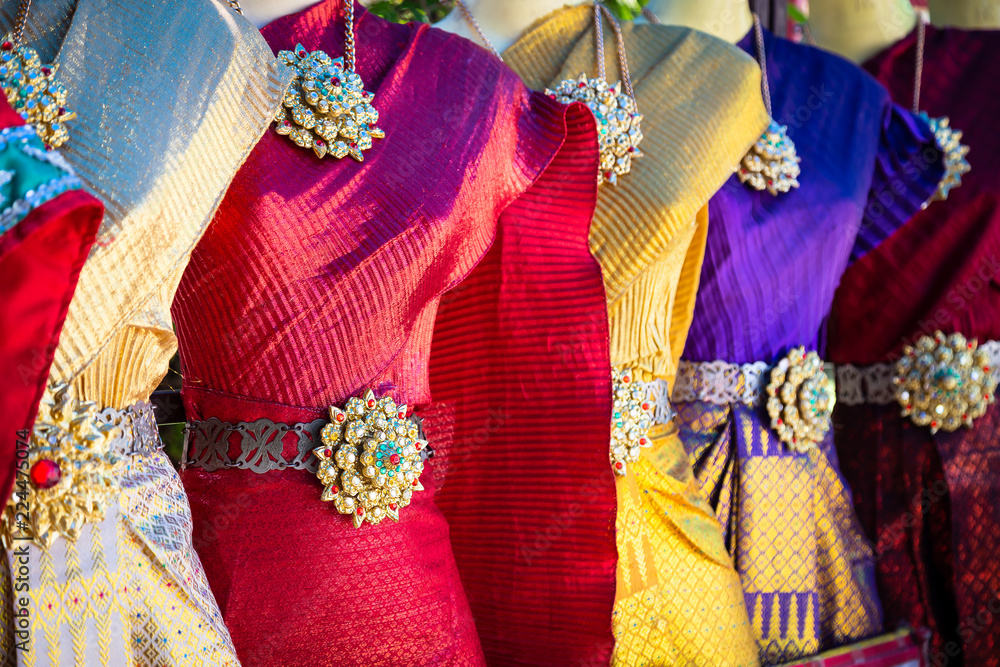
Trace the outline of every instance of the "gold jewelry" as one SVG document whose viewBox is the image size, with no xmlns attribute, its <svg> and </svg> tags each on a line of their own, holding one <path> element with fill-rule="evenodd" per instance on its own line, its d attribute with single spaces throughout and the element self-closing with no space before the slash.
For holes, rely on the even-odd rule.
<svg viewBox="0 0 1000 667">
<path fill-rule="evenodd" d="M 737 175 L 740 181 L 759 191 L 767 190 L 772 195 L 789 192 L 793 188 L 801 186 L 796 178 L 800 175 L 799 159 L 794 144 L 787 134 L 787 127 L 778 124 L 773 120 L 767 73 L 767 67 L 763 33 L 758 15 L 753 13 L 754 28 L 757 56 L 761 71 L 762 96 L 770 121 L 768 128 L 744 157 L 737 169 Z"/>
<path fill-rule="evenodd" d="M 333 502 L 339 513 L 352 515 L 354 528 L 358 528 L 365 522 L 376 524 L 386 517 L 398 522 L 398 511 L 410 503 L 414 491 L 424 490 L 419 478 L 424 466 L 420 452 L 428 445 L 419 436 L 418 425 L 406 417 L 407 405 L 398 405 L 388 396 L 377 399 L 369 389 L 363 397 L 350 397 L 343 410 L 331 406 L 329 410 L 330 422 L 320 433 L 322 445 L 312 451 L 320 462 L 316 474 L 325 487 L 320 500 Z"/>
<path fill-rule="evenodd" d="M 37 52 L 21 43 L 31 0 L 21 0 L 14 26 L 0 45 L 0 85 L 10 105 L 28 124 L 32 125 L 48 151 L 65 144 L 69 137 L 64 123 L 76 117 L 75 113 L 66 108 L 67 91 L 55 78 L 59 64 L 43 65 Z"/>
<path fill-rule="evenodd" d="M 299 43 L 293 51 L 281 50 L 277 56 L 293 69 L 294 76 L 275 119 L 277 133 L 288 137 L 298 146 L 312 150 L 319 159 L 329 155 L 339 159 L 349 155 L 359 162 L 363 162 L 363 152 L 372 147 L 372 140 L 384 138 L 385 132 L 377 127 L 378 113 L 372 104 L 375 95 L 364 90 L 364 83 L 355 70 L 354 0 L 344 0 L 345 12 L 345 57 L 332 58 L 322 50 L 309 52 Z M 238 0 L 228 0 L 233 9 L 242 14 Z"/>
<path fill-rule="evenodd" d="M 597 120 L 600 155 L 598 185 L 606 182 L 617 185 L 619 175 L 629 174 L 633 160 L 644 156 L 638 147 L 643 138 L 640 125 L 643 117 L 638 110 L 630 77 L 622 33 L 617 20 L 602 3 L 594 2 L 594 10 L 596 55 L 598 75 L 590 80 L 584 72 L 576 79 L 564 79 L 553 89 L 546 89 L 544 93 L 561 103 L 583 102 L 591 111 Z M 615 33 L 622 79 L 612 87 L 606 81 L 602 16 L 603 12 Z M 502 60 L 499 52 L 488 39 L 463 1 L 455 0 L 456 5 L 490 51 Z"/>
<path fill-rule="evenodd" d="M 613 473 L 623 477 L 627 472 L 626 464 L 638 461 L 642 449 L 651 447 L 652 443 L 648 433 L 654 421 L 654 407 L 649 395 L 649 388 L 643 383 L 634 381 L 632 370 L 627 368 L 612 368 L 612 392 L 613 398 L 610 449 L 610 457 Z"/>
<path fill-rule="evenodd" d="M 827 434 L 836 397 L 834 385 L 824 371 L 823 364 L 815 351 L 806 352 L 802 346 L 794 349 L 772 369 L 769 383 L 766 388 L 768 397 L 766 408 L 771 420 L 771 428 L 785 444 L 795 451 L 804 453 L 817 446 Z"/>
<path fill-rule="evenodd" d="M 936 118 L 932 118 L 925 112 L 919 110 L 919 104 L 924 53 L 926 25 L 922 14 L 918 19 L 913 103 L 912 112 L 927 122 L 934 134 L 936 145 L 944 154 L 945 172 L 930 200 L 923 204 L 924 209 L 933 201 L 947 199 L 950 190 L 961 185 L 961 176 L 971 170 L 971 166 L 966 159 L 970 147 L 961 143 L 962 131 L 951 128 L 949 118 L 945 116 Z"/>
</svg>

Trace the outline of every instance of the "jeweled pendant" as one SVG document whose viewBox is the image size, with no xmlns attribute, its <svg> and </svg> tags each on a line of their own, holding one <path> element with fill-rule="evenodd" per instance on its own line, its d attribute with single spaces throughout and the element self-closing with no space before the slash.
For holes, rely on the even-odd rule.
<svg viewBox="0 0 1000 667">
<path fill-rule="evenodd" d="M 815 351 L 806 352 L 803 347 L 793 348 L 771 371 L 770 380 L 766 388 L 767 398 L 766 408 L 771 420 L 771 427 L 781 441 L 795 451 L 805 453 L 814 448 L 824 439 L 831 426 L 830 420 L 836 399 L 835 387 L 824 371 L 822 362 Z"/>
<path fill-rule="evenodd" d="M 797 178 L 800 173 L 799 161 L 794 143 L 787 135 L 787 127 L 779 125 L 771 118 L 769 126 L 742 160 L 737 170 L 740 181 L 759 191 L 767 190 L 772 196 L 787 192 L 800 186 Z"/>
<path fill-rule="evenodd" d="M 288 136 L 296 145 L 312 150 L 319 159 L 329 155 L 340 159 L 349 155 L 357 161 L 363 161 L 363 152 L 372 147 L 372 140 L 384 138 L 385 133 L 377 127 L 378 112 L 372 105 L 374 94 L 366 91 L 359 75 L 344 68 L 344 60 L 340 57 L 332 59 L 323 51 L 308 52 L 299 43 L 293 51 L 282 51 L 277 55 L 294 70 L 294 78 L 275 117 L 277 133 Z"/>
<path fill-rule="evenodd" d="M 601 77 L 589 79 L 582 73 L 579 78 L 563 80 L 553 89 L 546 89 L 545 93 L 561 103 L 583 102 L 592 112 L 597 120 L 600 157 L 598 184 L 608 182 L 617 186 L 618 176 L 630 173 L 632 160 L 644 156 L 638 147 L 643 137 L 640 125 L 643 118 L 638 112 L 635 100 L 622 92 L 621 81 L 612 87 Z"/>
<path fill-rule="evenodd" d="M 969 146 L 960 143 L 962 136 L 962 131 L 951 128 L 949 117 L 930 118 L 926 112 L 921 112 L 917 115 L 927 122 L 935 136 L 935 143 L 944 155 L 945 173 L 940 181 L 934 194 L 929 201 L 924 203 L 924 209 L 933 201 L 946 200 L 951 189 L 958 187 L 962 184 L 961 176 L 972 169 L 965 156 L 969 153 Z"/>
<path fill-rule="evenodd" d="M 627 473 L 627 464 L 638 461 L 642 449 L 651 447 L 652 443 L 648 433 L 654 419 L 654 407 L 647 386 L 639 382 L 635 382 L 631 369 L 612 368 L 612 415 L 610 449 L 610 460 L 613 472 L 620 477 Z"/>
<path fill-rule="evenodd" d="M 28 124 L 32 125 L 47 149 L 58 148 L 70 138 L 64 123 L 75 118 L 75 113 L 66 108 L 67 90 L 54 78 L 58 69 L 58 64 L 43 65 L 38 54 L 34 49 L 23 46 L 16 46 L 9 36 L 0 44 L 0 85 L 10 105 Z"/>
</svg>

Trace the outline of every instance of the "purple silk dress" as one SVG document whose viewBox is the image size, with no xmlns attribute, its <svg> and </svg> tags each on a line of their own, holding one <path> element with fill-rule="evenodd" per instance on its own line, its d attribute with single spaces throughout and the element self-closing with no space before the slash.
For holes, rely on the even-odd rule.
<svg viewBox="0 0 1000 667">
<path fill-rule="evenodd" d="M 710 223 L 698 301 L 683 359 L 691 362 L 776 363 L 796 346 L 824 353 L 824 329 L 836 286 L 847 265 L 903 224 L 931 195 L 942 172 L 929 127 L 890 101 L 889 95 L 873 78 L 851 63 L 827 52 L 781 39 L 765 31 L 764 38 L 774 120 L 787 127 L 801 160 L 800 189 L 776 196 L 756 191 L 732 177 L 710 201 Z M 882 619 L 873 576 L 873 550 L 859 528 L 830 436 L 805 455 L 789 449 L 770 428 L 763 401 L 733 402 L 699 393 L 696 400 L 677 402 L 678 424 L 703 490 L 715 508 L 744 587 L 746 603 L 766 665 L 791 660 L 882 631 Z M 755 52 L 752 32 L 739 45 L 753 56 Z M 759 385 L 767 385 L 766 370 Z"/>
</svg>

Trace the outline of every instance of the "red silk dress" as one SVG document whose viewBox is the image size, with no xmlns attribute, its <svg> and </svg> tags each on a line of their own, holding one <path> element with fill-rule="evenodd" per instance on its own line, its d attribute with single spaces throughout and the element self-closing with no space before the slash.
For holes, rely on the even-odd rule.
<svg viewBox="0 0 1000 667">
<path fill-rule="evenodd" d="M 7 187 L 0 204 L 0 333 L 0 412 L 4 425 L 0 448 L 0 507 L 8 501 L 14 480 L 18 432 L 25 434 L 34 423 L 39 401 L 45 388 L 61 331 L 78 278 L 103 216 L 103 208 L 99 201 L 82 190 L 82 184 L 77 179 L 73 188 L 58 195 L 33 198 L 25 192 L 29 187 L 42 194 L 41 185 L 51 176 L 66 173 L 57 167 L 22 153 L 13 147 L 16 139 L 7 139 L 7 132 L 24 125 L 24 120 L 0 96 L 0 126 L 3 130 L 4 157 L 0 158 L 0 167 L 11 176 L 2 183 Z M 14 209 L 25 205 L 26 214 L 12 226 Z M 49 173 L 40 175 L 37 164 Z"/>
<path fill-rule="evenodd" d="M 888 628 L 901 623 L 931 630 L 930 664 L 1000 665 L 1000 433 L 1000 405 L 995 404 L 969 428 L 934 434 L 899 415 L 900 405 L 846 405 L 840 401 L 834 415 L 837 448 L 863 526 L 876 545 L 878 586 Z M 847 270 L 837 293 L 830 328 L 830 358 L 835 362 L 859 365 L 895 361 L 903 344 L 938 330 L 984 341 L 1000 339 L 1000 135 L 996 130 L 1000 99 L 986 83 L 1000 79 L 1000 31 L 968 31 L 927 27 L 920 105 L 931 117 L 950 116 L 951 126 L 962 131 L 972 169 L 943 201 L 935 201 Z M 912 99 L 916 37 L 913 33 L 866 63 L 866 67 L 888 88 L 896 102 L 908 105 Z"/>
<path fill-rule="evenodd" d="M 420 478 L 424 486 L 398 520 L 359 527 L 319 498 L 323 488 L 313 473 L 295 469 L 269 470 L 188 468 L 182 474 L 194 516 L 194 541 L 243 665 L 485 665 L 477 630 L 488 638 L 512 632 L 510 662 L 550 664 L 610 653 L 615 562 L 614 495 L 607 453 L 610 383 L 604 298 L 599 269 L 587 250 L 587 230 L 596 200 L 597 147 L 594 119 L 584 107 L 565 107 L 527 89 L 499 60 L 470 42 L 422 25 L 392 25 L 356 6 L 357 70 L 374 98 L 386 136 L 365 153 L 364 161 L 322 159 L 269 130 L 239 172 L 185 272 L 172 312 L 179 337 L 187 415 L 193 421 L 309 423 L 369 388 L 426 413 L 424 429 L 435 452 Z M 344 31 L 340 0 L 329 0 L 266 26 L 262 32 L 275 51 L 296 46 L 341 55 Z M 526 563 L 512 555 L 535 547 L 537 534 L 575 505 L 562 538 Z M 286 462 L 295 458 L 294 437 L 280 444 Z M 233 460 L 240 455 L 238 435 L 228 442 Z"/>
</svg>

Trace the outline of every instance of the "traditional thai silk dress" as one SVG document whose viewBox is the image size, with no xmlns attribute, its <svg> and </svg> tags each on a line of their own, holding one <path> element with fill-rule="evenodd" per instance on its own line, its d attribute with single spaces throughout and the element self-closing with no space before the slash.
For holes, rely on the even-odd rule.
<svg viewBox="0 0 1000 667">
<path fill-rule="evenodd" d="M 920 107 L 933 117 L 948 116 L 952 128 L 962 131 L 971 169 L 943 201 L 934 201 L 885 242 L 860 259 L 845 274 L 835 299 L 830 336 L 830 359 L 846 365 L 838 370 L 837 444 L 862 525 L 877 547 L 877 577 L 888 626 L 904 623 L 931 630 L 931 664 L 960 659 L 967 665 L 1000 665 L 1000 562 L 1000 411 L 994 403 L 968 427 L 934 433 L 902 416 L 892 381 L 902 346 L 939 331 L 974 338 L 991 353 L 990 373 L 1000 367 L 1000 257 L 1000 142 L 994 122 L 1000 113 L 1000 100 L 980 86 L 1000 75 L 1000 31 L 968 31 L 927 27 Z M 911 34 L 865 64 L 900 104 L 912 100 L 916 34 Z"/>
<path fill-rule="evenodd" d="M 223 4 L 206 0 L 185 3 L 182 12 L 174 2 L 145 2 L 139 5 L 66 0 L 32 4 L 24 40 L 48 63 L 58 59 L 58 76 L 69 92 L 68 104 L 78 114 L 63 153 L 85 185 L 106 206 L 97 241 L 85 264 L 62 331 L 49 380 L 69 384 L 78 401 L 95 401 L 101 410 L 93 421 L 118 426 L 109 447 L 119 459 L 112 471 L 118 487 L 101 522 L 84 524 L 78 541 L 57 537 L 49 549 L 31 546 L 26 566 L 18 553 L 6 552 L 20 578 L 28 570 L 28 592 L 19 579 L 11 610 L 10 571 L 4 566 L 3 648 L 9 661 L 27 665 L 237 665 L 235 652 L 191 542 L 191 515 L 178 475 L 161 448 L 149 396 L 165 373 L 176 346 L 168 309 L 187 259 L 238 167 L 268 125 L 288 83 L 289 71 L 278 64 L 254 27 Z M 29 631 L 14 635 L 11 616 L 26 609 Z M 2 4 L 8 23 L 16 11 L 17 2 Z"/>
<path fill-rule="evenodd" d="M 502 63 L 472 43 L 420 24 L 389 24 L 356 5 L 357 73 L 372 93 L 384 136 L 364 153 L 364 161 L 320 159 L 273 131 L 265 134 L 232 185 L 184 276 L 173 308 L 180 344 L 191 436 L 182 475 L 195 519 L 195 541 L 243 665 L 483 665 L 477 629 L 466 593 L 502 618 L 556 629 L 542 655 L 519 654 L 518 662 L 584 660 L 603 639 L 600 626 L 561 628 L 576 607 L 604 609 L 606 634 L 612 600 L 598 584 L 614 578 L 614 495 L 609 486 L 588 490 L 580 480 L 607 467 L 607 445 L 597 433 L 608 425 L 610 380 L 599 268 L 586 250 L 586 233 L 596 197 L 596 128 L 583 106 L 565 107 L 527 89 Z M 423 423 L 432 451 L 408 506 L 398 508 L 398 520 L 355 523 L 322 497 L 313 451 L 330 409 L 368 391 L 420 410 L 432 399 L 428 366 L 436 329 L 447 334 L 434 342 L 439 383 L 467 385 L 475 398 L 448 397 Z M 262 32 L 273 48 L 342 53 L 345 31 L 342 2 L 330 0 L 268 24 Z M 562 529 L 562 539 L 529 562 L 516 559 L 570 506 L 588 509 Z M 478 320 L 471 331 L 436 318 L 439 304 L 465 301 Z M 437 506 L 438 489 L 454 502 L 447 518 Z M 469 550 L 474 545 L 500 544 L 476 561 Z M 554 573 L 547 564 L 572 562 L 574 566 Z M 483 415 L 469 430 L 469 412 Z M 466 557 L 458 565 L 451 544 Z"/>
<path fill-rule="evenodd" d="M 5 430 L 0 448 L 0 468 L 3 472 L 0 498 L 9 499 L 14 480 L 18 442 L 25 444 L 46 384 L 61 328 L 85 258 L 94 240 L 103 212 L 99 202 L 82 190 L 82 183 L 58 158 L 44 152 L 44 147 L 33 131 L 9 105 L 5 97 L 0 97 L 0 226 L 0 284 L 2 288 L 0 360 L 0 415 L 4 416 Z"/>
<path fill-rule="evenodd" d="M 624 43 L 643 126 L 642 156 L 616 186 L 602 185 L 590 236 L 590 248 L 602 266 L 607 297 L 612 365 L 630 370 L 660 397 L 661 422 L 669 420 L 669 390 L 691 319 L 709 219 L 705 205 L 769 122 L 760 95 L 759 71 L 751 59 L 731 45 L 692 30 L 669 26 L 623 25 Z M 619 558 L 615 594 L 613 663 L 624 665 L 757 665 L 757 648 L 745 611 L 739 580 L 724 545 L 719 524 L 700 493 L 686 452 L 674 429 L 662 422 L 654 429 L 654 445 L 616 481 L 618 503 L 616 538 Z M 593 8 L 588 4 L 560 10 L 539 21 L 504 53 L 504 60 L 534 89 L 555 88 L 559 81 L 595 71 Z M 607 79 L 613 84 L 621 74 L 609 57 Z M 607 27 L 605 52 L 615 53 L 614 37 Z"/>
<path fill-rule="evenodd" d="M 802 454 L 778 438 L 761 397 L 769 369 L 796 348 L 823 353 L 823 327 L 839 278 L 863 242 L 886 235 L 905 221 L 931 193 L 941 172 L 939 162 L 917 170 L 921 154 L 933 141 L 928 127 L 891 103 L 886 92 L 862 70 L 836 56 L 765 33 L 764 40 L 774 119 L 787 127 L 801 161 L 800 188 L 776 196 L 749 188 L 733 176 L 711 200 L 704 265 L 690 333 L 672 392 L 683 442 L 695 461 L 696 475 L 719 518 L 744 589 L 747 609 L 765 664 L 786 661 L 880 632 L 882 624 L 873 575 L 872 549 L 859 528 L 829 434 Z M 749 53 L 755 52 L 752 32 L 738 44 Z M 869 235 L 859 239 L 861 227 L 869 228 Z M 890 204 L 880 203 L 888 191 Z"/>
</svg>

